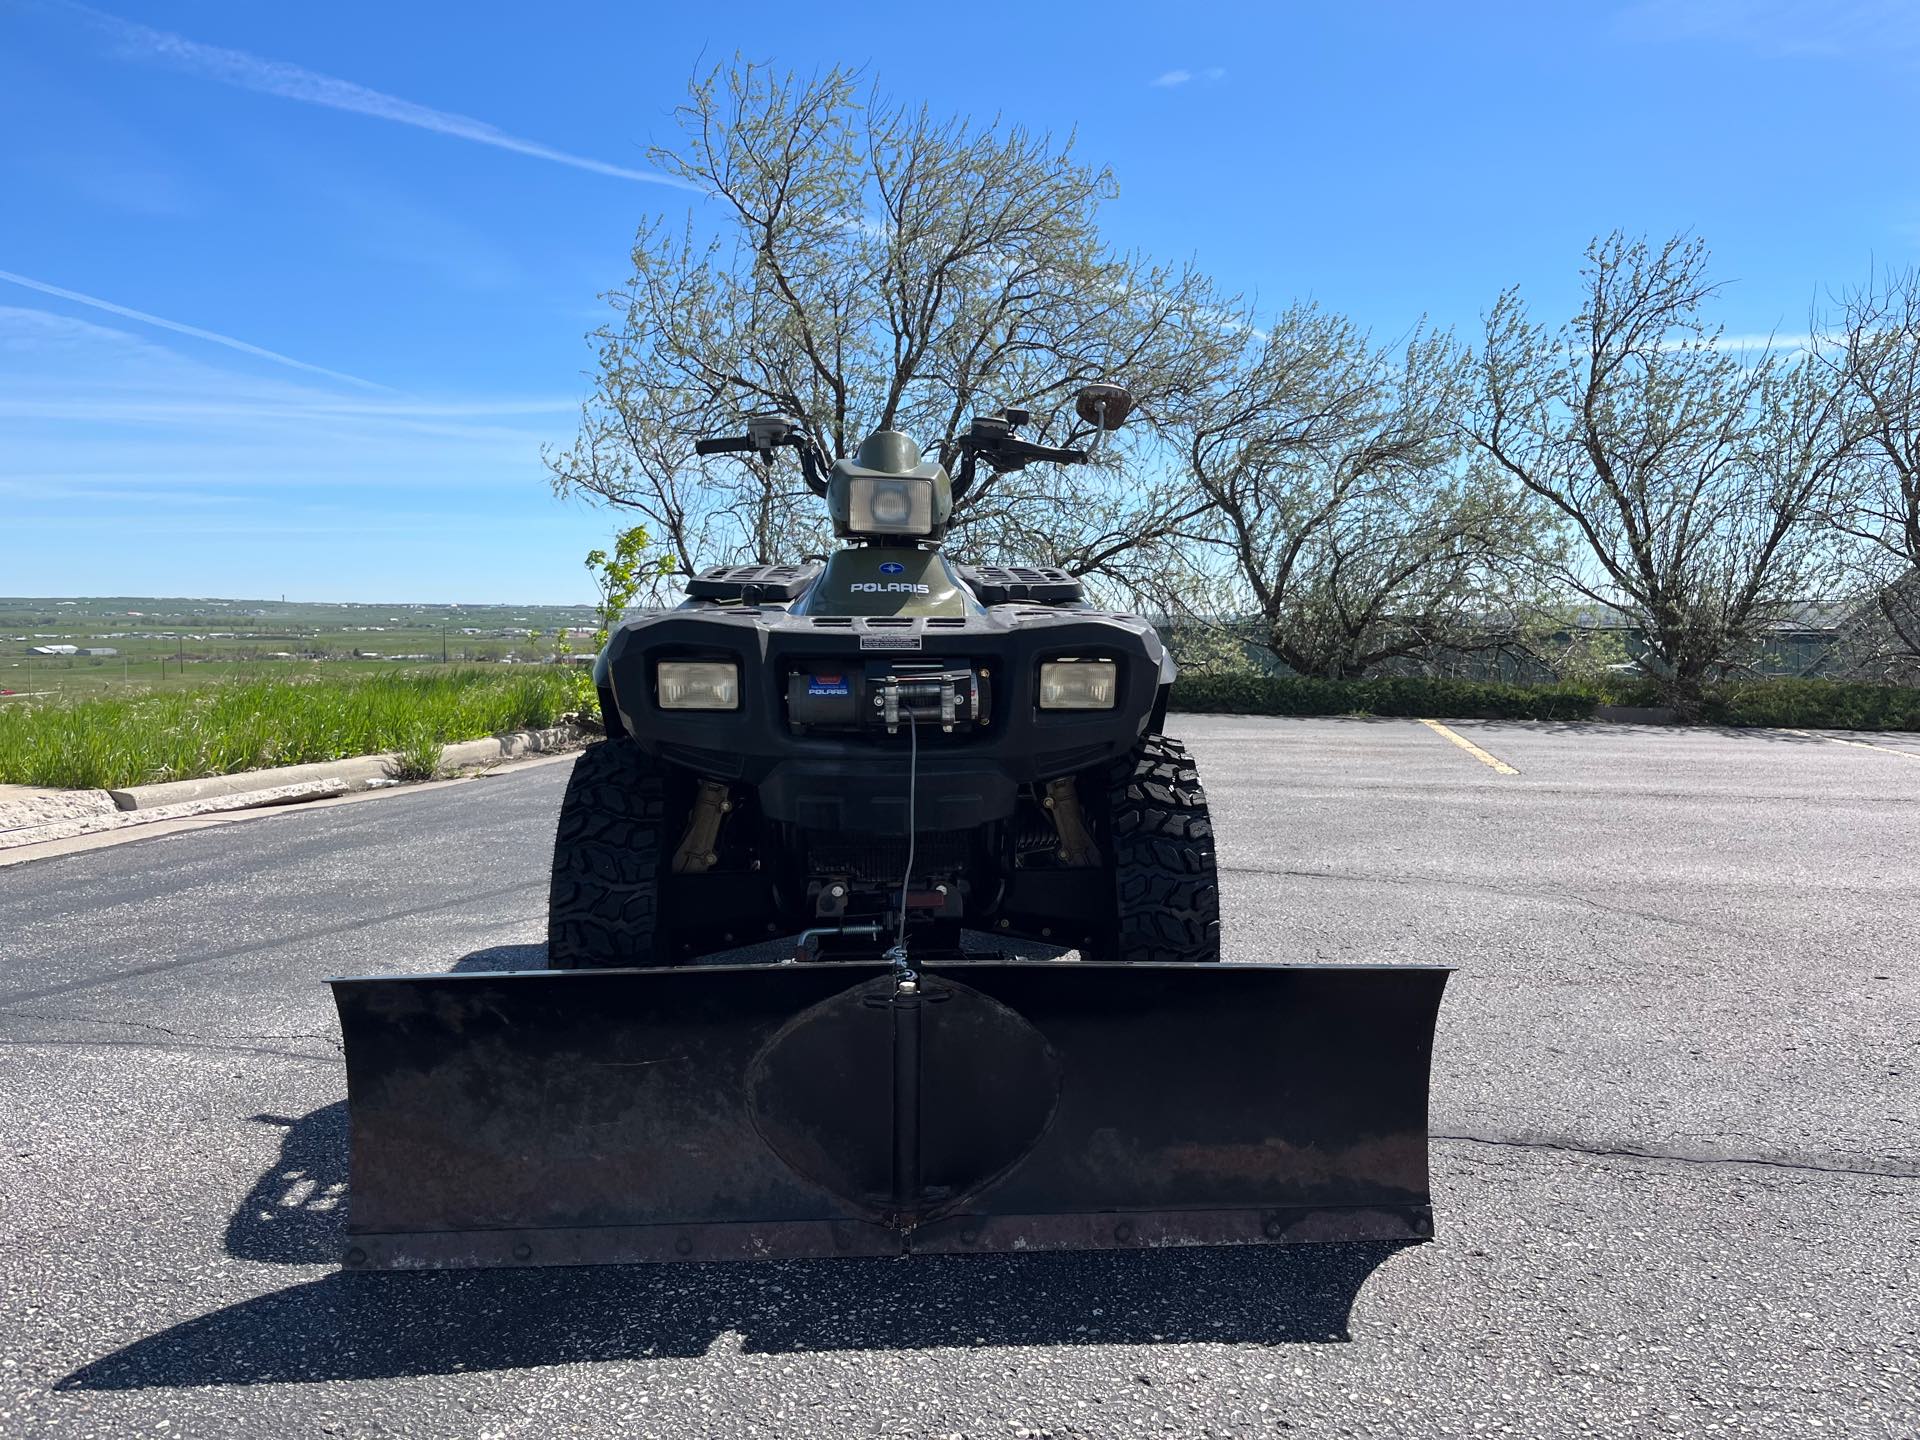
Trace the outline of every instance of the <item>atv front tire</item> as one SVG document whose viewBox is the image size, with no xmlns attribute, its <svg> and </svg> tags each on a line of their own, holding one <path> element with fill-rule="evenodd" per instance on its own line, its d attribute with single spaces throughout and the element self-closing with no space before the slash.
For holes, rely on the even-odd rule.
<svg viewBox="0 0 1920 1440">
<path fill-rule="evenodd" d="M 548 917 L 548 965 L 551 970 L 670 964 L 660 901 L 670 847 L 666 833 L 668 803 L 666 777 L 659 764 L 627 738 L 613 738 L 590 745 L 576 760 L 563 800 L 555 836 Z"/>
<path fill-rule="evenodd" d="M 1194 763 L 1181 743 L 1158 734 L 1145 735 L 1129 756 L 1107 770 L 1102 842 L 1116 897 L 1115 925 L 1088 958 L 1121 961 L 1217 962 L 1220 958 L 1219 898 L 1214 840 L 1206 798 Z"/>
</svg>

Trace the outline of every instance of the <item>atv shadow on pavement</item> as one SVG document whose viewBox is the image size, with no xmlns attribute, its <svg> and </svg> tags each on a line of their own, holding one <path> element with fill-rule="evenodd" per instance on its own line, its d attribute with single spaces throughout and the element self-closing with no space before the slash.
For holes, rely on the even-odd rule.
<svg viewBox="0 0 1920 1440">
<path fill-rule="evenodd" d="M 121 1348 L 63 1378 L 59 1390 L 97 1390 L 386 1378 L 600 1361 L 698 1356 L 731 1333 L 748 1353 L 911 1349 L 951 1346 L 1346 1342 L 1353 1301 L 1371 1273 L 1403 1246 L 1386 1242 L 1341 1245 L 773 1262 L 411 1273 L 334 1273 L 216 1310 Z M 260 1177 L 227 1223 L 224 1245 L 235 1258 L 268 1264 L 334 1265 L 344 1247 L 347 1164 L 346 1105 L 338 1101 L 297 1119 L 262 1114 L 257 1121 L 283 1130 L 278 1158 Z M 467 958 L 492 968 L 533 968 L 538 947 L 504 947 Z"/>
<path fill-rule="evenodd" d="M 450 968 L 452 973 L 506 973 L 547 969 L 547 945 L 543 942 L 493 946 L 472 952 L 462 957 Z"/>
<path fill-rule="evenodd" d="M 1350 1307 L 1366 1280 L 1399 1246 L 1354 1242 L 1346 1245 L 922 1258 L 907 1262 L 871 1259 L 433 1273 L 337 1273 L 223 1308 L 127 1345 L 65 1376 L 55 1389 L 88 1391 L 396 1378 L 594 1362 L 696 1357 L 730 1334 L 749 1353 L 1052 1345 L 1347 1342 Z"/>
</svg>

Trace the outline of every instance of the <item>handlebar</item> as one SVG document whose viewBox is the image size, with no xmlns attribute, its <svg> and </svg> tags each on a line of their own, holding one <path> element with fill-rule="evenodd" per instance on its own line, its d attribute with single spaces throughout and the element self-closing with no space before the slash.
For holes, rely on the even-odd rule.
<svg viewBox="0 0 1920 1440">
<path fill-rule="evenodd" d="M 700 439 L 696 442 L 695 449 L 696 454 L 704 456 L 713 454 L 743 452 L 752 454 L 757 448 L 750 436 L 739 436 L 737 437 L 716 437 Z"/>
<path fill-rule="evenodd" d="M 1028 418 L 1025 411 L 1008 411 L 995 416 L 976 416 L 968 433 L 960 438 L 961 465 L 954 477 L 953 495 L 956 501 L 968 493 L 976 481 L 978 464 L 982 461 L 997 474 L 1017 470 L 1032 462 L 1078 464 L 1088 461 L 1089 453 L 1079 448 L 1046 446 L 1019 438 L 1013 433 L 1015 426 Z"/>
<path fill-rule="evenodd" d="M 695 453 L 700 456 L 734 453 L 765 454 L 770 458 L 773 447 L 791 447 L 798 451 L 805 483 L 815 494 L 824 497 L 828 491 L 827 479 L 821 474 L 821 466 L 813 444 L 803 430 L 791 426 L 794 422 L 785 422 L 771 435 L 747 435 L 731 437 L 713 437 L 700 439 L 695 442 Z"/>
<path fill-rule="evenodd" d="M 976 477 L 976 461 L 983 460 L 996 472 L 1016 470 L 1031 462 L 1066 464 L 1086 463 L 1090 452 L 1079 448 L 1046 446 L 1016 437 L 1012 430 L 1028 418 L 1026 411 L 1010 410 L 994 416 L 976 416 L 971 430 L 959 440 L 962 462 L 952 481 L 955 500 L 969 491 Z M 824 497 L 828 491 L 827 477 L 822 473 L 825 463 L 800 423 L 782 414 L 753 417 L 749 435 L 705 438 L 695 441 L 695 453 L 701 457 L 733 453 L 770 455 L 773 447 L 790 446 L 798 450 L 805 482 L 813 492 Z"/>
<path fill-rule="evenodd" d="M 1038 461 L 1068 464 L 1084 463 L 1088 458 L 1088 452 L 1082 449 L 1067 447 L 1049 447 L 1009 436 L 995 447 L 995 453 L 1005 458 L 1020 461 Z"/>
</svg>

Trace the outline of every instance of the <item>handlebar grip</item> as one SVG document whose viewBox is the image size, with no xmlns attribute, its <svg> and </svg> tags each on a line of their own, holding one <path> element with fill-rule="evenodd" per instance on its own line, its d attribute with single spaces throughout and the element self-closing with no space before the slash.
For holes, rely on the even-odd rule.
<svg viewBox="0 0 1920 1440">
<path fill-rule="evenodd" d="M 716 437 L 697 440 L 695 448 L 696 454 L 704 456 L 714 454 L 738 452 L 753 452 L 756 448 L 751 438 L 747 436 L 737 437 Z"/>
</svg>

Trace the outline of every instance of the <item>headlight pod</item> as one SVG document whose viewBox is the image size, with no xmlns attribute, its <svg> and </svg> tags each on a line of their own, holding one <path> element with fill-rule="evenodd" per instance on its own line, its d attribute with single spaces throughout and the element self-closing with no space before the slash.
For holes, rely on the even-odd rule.
<svg viewBox="0 0 1920 1440">
<path fill-rule="evenodd" d="M 1039 707 L 1044 710 L 1104 710 L 1113 708 L 1117 698 L 1117 663 L 1110 660 L 1059 660 L 1043 662 L 1040 668 Z"/>
<path fill-rule="evenodd" d="M 736 710 L 739 706 L 738 666 L 732 661 L 661 661 L 657 668 L 657 693 L 659 708 L 667 710 Z"/>
<path fill-rule="evenodd" d="M 927 479 L 856 477 L 847 480 L 848 529 L 857 534 L 927 535 L 932 532 L 933 482 Z"/>
</svg>

